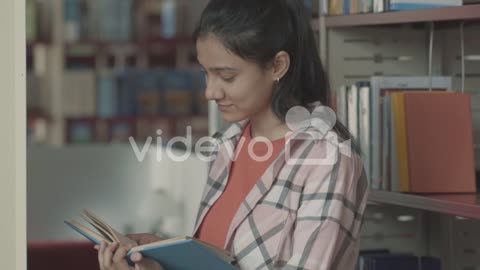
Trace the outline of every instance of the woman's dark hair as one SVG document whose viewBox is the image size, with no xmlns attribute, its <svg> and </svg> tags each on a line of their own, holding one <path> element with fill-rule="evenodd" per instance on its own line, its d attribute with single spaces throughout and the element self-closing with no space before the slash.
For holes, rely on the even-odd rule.
<svg viewBox="0 0 480 270">
<path fill-rule="evenodd" d="M 245 60 L 254 62 L 264 68 L 270 64 L 279 51 L 286 51 L 290 57 L 290 66 L 288 71 L 280 81 L 272 98 L 272 110 L 280 119 L 284 120 L 288 110 L 294 106 L 305 106 L 313 102 L 320 101 L 322 105 L 331 107 L 331 97 L 328 84 L 328 79 L 322 65 L 310 23 L 310 19 L 302 0 L 211 0 L 204 10 L 193 35 L 194 40 L 212 35 L 219 39 L 227 49 Z M 353 139 L 347 128 L 338 121 L 333 128 L 344 140 Z M 354 148 L 358 151 L 358 144 L 354 143 Z"/>
</svg>

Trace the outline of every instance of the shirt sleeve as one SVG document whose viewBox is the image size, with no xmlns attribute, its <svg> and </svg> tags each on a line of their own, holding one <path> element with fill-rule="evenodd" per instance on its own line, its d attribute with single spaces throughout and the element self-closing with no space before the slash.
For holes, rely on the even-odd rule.
<svg viewBox="0 0 480 270">
<path fill-rule="evenodd" d="M 290 258 L 282 269 L 335 270 L 333 269 L 354 270 L 359 250 L 359 234 L 368 194 L 368 183 L 362 163 L 358 155 L 354 154 L 350 156 L 339 154 L 338 159 L 335 164 L 318 166 L 307 176 L 299 208 L 297 212 L 296 222 L 292 239 L 293 250 Z"/>
</svg>

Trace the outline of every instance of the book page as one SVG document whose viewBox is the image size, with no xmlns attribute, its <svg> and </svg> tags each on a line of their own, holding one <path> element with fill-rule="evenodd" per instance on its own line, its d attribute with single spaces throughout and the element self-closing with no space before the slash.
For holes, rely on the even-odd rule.
<svg viewBox="0 0 480 270">
<path fill-rule="evenodd" d="M 107 234 L 112 236 L 112 240 L 121 244 L 122 245 L 128 245 L 137 246 L 138 244 L 134 241 L 125 236 L 114 229 L 107 223 L 102 220 L 92 212 L 88 210 L 84 210 L 84 215 L 90 219 L 95 224 L 104 229 L 102 230 L 109 233 Z M 96 227 L 98 226 L 93 225 Z"/>
<path fill-rule="evenodd" d="M 107 239 L 93 231 L 79 222 L 74 220 L 68 220 L 70 221 L 66 221 L 75 227 L 79 230 L 80 230 L 84 233 L 97 240 L 100 242 L 100 241 L 104 241 L 107 243 L 111 244 L 112 242 L 108 239 Z"/>
<path fill-rule="evenodd" d="M 115 240 L 115 237 L 110 233 L 106 227 L 102 226 L 104 224 L 99 224 L 86 215 L 82 213 L 81 217 L 86 221 L 100 233 L 104 238 L 108 239 L 112 242 L 116 241 Z"/>
</svg>

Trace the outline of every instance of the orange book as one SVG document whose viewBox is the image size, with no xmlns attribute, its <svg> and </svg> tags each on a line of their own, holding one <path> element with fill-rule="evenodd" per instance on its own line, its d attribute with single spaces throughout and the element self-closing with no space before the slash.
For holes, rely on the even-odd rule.
<svg viewBox="0 0 480 270">
<path fill-rule="evenodd" d="M 411 193 L 465 193 L 476 192 L 473 133 L 470 95 L 451 92 L 446 93 L 424 92 L 405 92 L 405 110 L 409 175 L 409 185 Z"/>
<path fill-rule="evenodd" d="M 391 142 L 396 144 L 398 159 L 397 157 L 398 174 L 400 190 L 402 192 L 410 192 L 410 184 L 409 175 L 407 139 L 406 127 L 405 104 L 405 96 L 404 92 L 398 92 L 394 93 L 391 93 L 392 99 L 392 110 L 394 115 L 395 133 L 395 142 Z"/>
</svg>

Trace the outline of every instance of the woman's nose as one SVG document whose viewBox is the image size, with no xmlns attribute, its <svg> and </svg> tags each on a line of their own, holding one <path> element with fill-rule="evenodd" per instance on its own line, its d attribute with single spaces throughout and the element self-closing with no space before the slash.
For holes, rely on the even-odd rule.
<svg viewBox="0 0 480 270">
<path fill-rule="evenodd" d="M 207 82 L 205 93 L 205 96 L 207 100 L 220 100 L 224 98 L 224 92 L 221 87 L 218 86 L 213 83 Z"/>
</svg>

